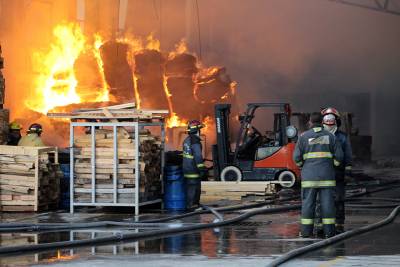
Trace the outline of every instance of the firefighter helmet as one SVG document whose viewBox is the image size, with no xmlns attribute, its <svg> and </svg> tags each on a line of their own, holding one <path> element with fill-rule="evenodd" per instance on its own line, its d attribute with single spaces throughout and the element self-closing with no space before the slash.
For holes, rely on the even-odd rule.
<svg viewBox="0 0 400 267">
<path fill-rule="evenodd" d="M 326 114 L 323 118 L 323 124 L 331 126 L 334 125 L 336 125 L 336 116 L 332 114 Z"/>
<path fill-rule="evenodd" d="M 204 126 L 200 121 L 196 120 L 193 120 L 188 123 L 188 127 L 187 129 L 188 133 L 193 133 L 191 134 L 197 133 L 200 129 L 204 128 Z"/>
<path fill-rule="evenodd" d="M 22 128 L 20 124 L 14 121 L 10 123 L 9 128 L 12 130 L 21 130 L 21 128 Z"/>
<path fill-rule="evenodd" d="M 332 107 L 328 107 L 326 108 L 325 108 L 321 110 L 321 114 L 324 116 L 328 114 L 332 114 L 338 118 L 340 117 L 340 114 L 337 109 L 336 109 Z"/>
<path fill-rule="evenodd" d="M 28 130 L 28 133 L 34 133 L 41 134 L 42 132 L 42 126 L 39 124 L 35 123 L 31 125 Z"/>
</svg>

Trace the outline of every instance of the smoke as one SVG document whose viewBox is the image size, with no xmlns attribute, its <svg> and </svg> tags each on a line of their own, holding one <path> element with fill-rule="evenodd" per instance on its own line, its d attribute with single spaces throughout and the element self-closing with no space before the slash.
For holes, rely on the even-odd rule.
<svg viewBox="0 0 400 267">
<path fill-rule="evenodd" d="M 243 108 L 247 102 L 289 101 L 295 111 L 305 112 L 316 111 L 322 107 L 335 106 L 341 111 L 354 112 L 357 126 L 363 135 L 373 135 L 373 151 L 375 156 L 384 155 L 400 155 L 400 147 L 396 142 L 400 126 L 396 121 L 400 108 L 397 103 L 400 96 L 400 52 L 398 45 L 400 38 L 400 16 L 396 16 L 321 0 L 292 1 L 288 0 L 253 1 L 228 0 L 216 1 L 206 0 L 200 2 L 201 28 L 203 32 L 203 42 L 205 61 L 216 62 L 223 62 L 238 83 L 238 98 Z"/>
</svg>

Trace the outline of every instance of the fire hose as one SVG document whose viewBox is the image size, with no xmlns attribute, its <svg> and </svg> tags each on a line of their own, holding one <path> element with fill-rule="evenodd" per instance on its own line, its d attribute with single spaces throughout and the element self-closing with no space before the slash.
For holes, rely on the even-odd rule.
<svg viewBox="0 0 400 267">
<path fill-rule="evenodd" d="M 221 220 L 219 212 L 233 211 L 249 209 L 272 204 L 275 203 L 275 200 L 260 202 L 261 203 L 248 204 L 216 208 L 212 209 L 206 206 L 201 210 L 196 211 L 155 220 L 142 221 L 136 222 L 122 222 L 106 221 L 83 223 L 40 223 L 36 224 L 28 223 L 0 223 L 0 232 L 11 232 L 34 231 L 61 230 L 76 229 L 106 227 L 115 226 L 138 227 L 147 227 L 164 226 L 160 223 L 191 216 L 208 213 L 219 214 L 215 216 Z M 283 198 L 278 201 L 284 202 L 298 199 L 298 195 L 293 197 Z"/>
<path fill-rule="evenodd" d="M 157 230 L 148 232 L 132 233 L 125 234 L 121 233 L 110 237 L 106 237 L 83 240 L 66 241 L 29 245 L 5 247 L 0 247 L 0 255 L 17 254 L 24 254 L 34 252 L 40 252 L 57 249 L 62 249 L 85 246 L 100 245 L 104 245 L 117 242 L 128 241 L 135 241 L 150 238 L 158 238 L 174 234 L 187 232 L 197 230 L 220 227 L 245 220 L 253 216 L 261 214 L 274 213 L 299 209 L 302 205 L 298 204 L 296 205 L 292 205 L 276 207 L 272 208 L 268 207 L 251 210 L 233 218 L 222 220 L 224 221 L 217 221 L 210 223 L 199 224 L 174 228 Z"/>
<path fill-rule="evenodd" d="M 400 205 L 397 205 L 395 209 L 393 209 L 389 216 L 382 220 L 373 224 L 368 225 L 363 227 L 347 231 L 343 233 L 327 239 L 296 249 L 292 250 L 285 254 L 277 258 L 267 265 L 267 267 L 273 267 L 278 266 L 294 258 L 309 252 L 322 248 L 353 237 L 376 229 L 384 226 L 393 222 L 396 217 L 400 211 Z M 388 207 L 392 205 L 388 205 Z"/>
</svg>

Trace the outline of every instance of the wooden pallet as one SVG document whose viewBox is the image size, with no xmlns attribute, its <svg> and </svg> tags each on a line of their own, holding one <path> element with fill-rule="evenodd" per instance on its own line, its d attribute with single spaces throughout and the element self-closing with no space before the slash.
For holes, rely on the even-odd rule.
<svg viewBox="0 0 400 267">
<path fill-rule="evenodd" d="M 2 211 L 32 211 L 47 210 L 49 207 L 58 203 L 59 191 L 59 183 L 62 176 L 58 163 L 58 155 L 57 148 L 49 147 L 29 147 L 7 146 L 0 146 L 0 207 Z M 50 161 L 49 154 L 54 154 L 54 162 Z"/>
<path fill-rule="evenodd" d="M 247 197 L 268 197 L 275 192 L 275 185 L 269 182 L 258 182 L 254 181 L 244 182 L 238 182 L 206 181 L 201 182 L 201 202 L 207 202 L 221 200 L 241 200 Z"/>
<path fill-rule="evenodd" d="M 163 119 L 163 116 L 169 114 L 169 110 L 154 110 L 136 109 L 134 103 L 128 103 L 126 104 L 104 107 L 93 109 L 79 109 L 69 113 L 48 113 L 47 116 L 51 118 L 65 118 L 74 120 L 79 119 L 87 119 L 108 120 L 129 119 L 142 120 Z"/>
</svg>

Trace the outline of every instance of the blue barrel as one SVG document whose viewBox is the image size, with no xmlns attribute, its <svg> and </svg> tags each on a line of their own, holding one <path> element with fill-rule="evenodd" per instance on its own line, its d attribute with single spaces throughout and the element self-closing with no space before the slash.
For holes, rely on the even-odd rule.
<svg viewBox="0 0 400 267">
<path fill-rule="evenodd" d="M 164 207 L 168 210 L 173 211 L 186 210 L 186 197 L 185 182 L 181 167 L 179 166 L 171 165 L 165 167 L 164 172 L 165 181 L 164 184 Z"/>
</svg>

